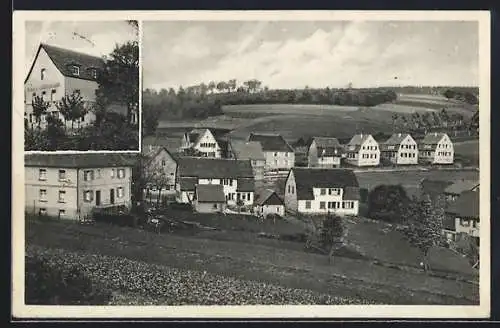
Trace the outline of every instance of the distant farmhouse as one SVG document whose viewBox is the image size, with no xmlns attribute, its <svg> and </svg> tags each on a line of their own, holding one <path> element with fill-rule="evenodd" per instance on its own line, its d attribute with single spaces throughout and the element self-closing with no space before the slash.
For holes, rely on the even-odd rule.
<svg viewBox="0 0 500 328">
<path fill-rule="evenodd" d="M 358 181 L 353 171 L 348 169 L 321 169 L 299 168 L 293 168 L 289 173 L 285 186 L 285 204 L 286 210 L 293 213 L 314 214 L 325 214 L 330 213 L 340 215 L 358 215 L 360 195 Z"/>
<path fill-rule="evenodd" d="M 479 245 L 479 239 L 480 235 L 479 230 L 479 212 L 480 203 L 479 192 L 477 191 L 464 191 L 456 200 L 449 204 L 445 211 L 445 223 L 444 221 L 445 228 L 443 232 L 449 240 L 455 240 L 457 234 L 464 233 L 469 235 L 475 240 L 477 245 Z"/>
<path fill-rule="evenodd" d="M 343 149 L 339 142 L 336 138 L 317 137 L 313 137 L 307 153 L 308 161 L 308 167 L 331 168 L 340 167 Z"/>
<path fill-rule="evenodd" d="M 426 135 L 419 145 L 419 158 L 424 162 L 432 164 L 453 164 L 454 160 L 454 147 L 452 142 L 448 135 L 444 133 L 439 133 L 430 133 Z"/>
<path fill-rule="evenodd" d="M 264 179 L 264 175 L 266 159 L 261 144 L 258 142 L 252 141 L 254 142 L 235 140 L 230 140 L 228 145 L 228 149 L 229 157 L 239 160 L 250 160 L 252 165 L 255 180 L 260 180 Z"/>
<path fill-rule="evenodd" d="M 380 162 L 380 150 L 379 145 L 372 135 L 368 134 L 360 134 L 353 136 L 345 148 L 346 154 L 346 162 L 352 165 L 359 166 L 378 166 Z"/>
<path fill-rule="evenodd" d="M 49 102 L 48 114 L 57 116 L 65 123 L 67 128 L 72 128 L 71 121 L 66 121 L 55 105 L 65 96 L 78 92 L 83 100 L 85 106 L 89 111 L 79 122 L 75 122 L 77 126 L 82 127 L 91 124 L 95 119 L 94 113 L 90 111 L 96 99 L 96 91 L 98 87 L 98 77 L 105 65 L 104 60 L 101 58 L 41 43 L 39 47 L 24 83 L 25 114 L 24 115 L 25 121 L 29 126 L 33 127 L 38 125 L 34 116 L 32 102 L 35 97 L 41 97 L 44 101 Z M 114 104 L 107 110 L 127 115 L 127 106 L 119 104 Z M 134 110 L 130 119 L 132 124 L 138 124 L 138 110 Z M 46 116 L 42 115 L 40 127 L 46 126 Z"/>
<path fill-rule="evenodd" d="M 205 185 L 210 184 L 223 186 L 224 199 L 227 205 L 231 206 L 235 206 L 239 204 L 245 207 L 252 207 L 254 200 L 255 181 L 250 160 L 240 160 L 224 159 L 206 158 L 180 157 L 178 161 L 178 170 L 176 186 L 176 198 L 178 203 L 189 203 L 193 204 L 195 200 L 196 187 L 199 185 Z M 201 190 L 196 199 L 198 203 L 208 201 L 202 197 L 207 190 L 206 188 Z M 211 203 L 216 201 L 210 198 Z"/>
<path fill-rule="evenodd" d="M 290 145 L 280 134 L 276 134 L 251 133 L 247 141 L 259 142 L 261 145 L 266 159 L 265 170 L 268 171 L 289 171 L 295 164 L 295 156 L 293 148 Z"/>
<path fill-rule="evenodd" d="M 417 142 L 413 139 L 411 135 L 406 133 L 398 133 L 392 135 L 389 139 L 380 145 L 381 151 L 381 158 L 386 160 L 393 164 L 401 165 L 418 164 L 418 147 Z"/>
<path fill-rule="evenodd" d="M 278 195 L 274 190 L 264 189 L 257 193 L 255 198 L 255 202 L 254 213 L 265 218 L 269 215 L 274 215 L 283 216 L 285 213 L 285 207 L 284 202 Z"/>
<path fill-rule="evenodd" d="M 91 153 L 93 154 L 33 154 L 25 155 L 25 208 L 27 213 L 46 215 L 75 220 L 89 215 L 93 209 L 115 207 L 119 205 L 131 208 L 132 169 L 134 162 L 133 158 L 123 154 L 115 154 L 111 153 L 101 154 Z"/>
</svg>

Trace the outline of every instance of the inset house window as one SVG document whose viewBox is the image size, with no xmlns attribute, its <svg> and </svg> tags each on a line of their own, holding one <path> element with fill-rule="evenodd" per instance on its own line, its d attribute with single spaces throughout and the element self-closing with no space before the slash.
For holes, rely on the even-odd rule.
<svg viewBox="0 0 500 328">
<path fill-rule="evenodd" d="M 122 198 L 124 195 L 124 191 L 123 187 L 118 187 L 117 190 L 117 196 L 118 198 Z"/>
<path fill-rule="evenodd" d="M 311 207 L 311 201 L 306 201 L 305 203 L 305 207 L 306 209 L 310 209 Z"/>
<path fill-rule="evenodd" d="M 73 65 L 70 67 L 70 71 L 73 76 L 79 76 L 80 74 L 80 70 L 79 66 L 75 65 Z"/>
<path fill-rule="evenodd" d="M 92 170 L 85 170 L 84 173 L 84 181 L 89 181 L 94 180 L 94 171 Z"/>
<path fill-rule="evenodd" d="M 45 77 L 46 70 L 47 69 L 43 68 L 41 70 L 41 80 L 43 81 Z"/>
<path fill-rule="evenodd" d="M 39 169 L 39 180 L 45 181 L 46 179 L 47 181 L 46 173 L 47 173 L 46 169 Z"/>
<path fill-rule="evenodd" d="M 47 200 L 47 190 L 45 189 L 40 189 L 39 192 L 39 201 L 42 202 L 46 202 Z"/>
<path fill-rule="evenodd" d="M 64 181 L 66 178 L 66 170 L 61 170 L 63 169 L 59 170 L 59 181 Z"/>
<path fill-rule="evenodd" d="M 65 191 L 60 190 L 59 193 L 59 198 L 58 200 L 60 203 L 64 203 L 65 201 Z"/>
<path fill-rule="evenodd" d="M 92 202 L 93 200 L 93 192 L 92 190 L 88 190 L 84 192 L 84 201 L 87 202 Z"/>
</svg>

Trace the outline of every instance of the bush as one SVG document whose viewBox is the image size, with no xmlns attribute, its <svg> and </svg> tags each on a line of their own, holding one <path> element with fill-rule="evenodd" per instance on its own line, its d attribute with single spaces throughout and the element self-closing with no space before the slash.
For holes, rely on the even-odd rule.
<svg viewBox="0 0 500 328">
<path fill-rule="evenodd" d="M 371 219 L 380 220 L 392 223 L 401 223 L 403 222 L 408 203 L 410 201 L 405 189 L 400 185 L 379 185 L 370 192 L 368 196 L 368 215 Z"/>
<path fill-rule="evenodd" d="M 172 209 L 175 210 L 188 211 L 192 211 L 192 207 L 191 204 L 180 203 L 174 202 L 176 203 L 172 203 L 168 206 Z"/>
<path fill-rule="evenodd" d="M 26 256 L 26 285 L 25 300 L 26 304 L 39 305 L 107 305 L 111 299 L 112 294 L 110 290 L 101 287 L 97 288 L 85 274 L 82 267 L 78 265 L 73 265 L 68 267 L 62 268 L 58 265 L 54 265 L 42 257 L 32 256 Z"/>
</svg>

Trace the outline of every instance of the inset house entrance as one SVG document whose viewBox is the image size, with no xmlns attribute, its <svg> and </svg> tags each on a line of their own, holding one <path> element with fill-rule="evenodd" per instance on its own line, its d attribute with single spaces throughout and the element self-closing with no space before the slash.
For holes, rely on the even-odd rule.
<svg viewBox="0 0 500 328">
<path fill-rule="evenodd" d="M 101 204 L 101 192 L 102 191 L 98 190 L 96 192 L 96 206 L 102 205 Z"/>
<path fill-rule="evenodd" d="M 115 196 L 114 189 L 110 189 L 110 204 L 114 204 L 115 202 Z"/>
</svg>

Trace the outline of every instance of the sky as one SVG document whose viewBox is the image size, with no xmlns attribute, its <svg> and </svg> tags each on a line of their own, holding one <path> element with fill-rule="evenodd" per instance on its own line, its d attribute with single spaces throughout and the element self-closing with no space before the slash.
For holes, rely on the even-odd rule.
<svg viewBox="0 0 500 328">
<path fill-rule="evenodd" d="M 144 88 L 156 89 L 194 85 L 204 82 L 237 79 L 238 83 L 254 78 L 263 81 L 262 85 L 270 88 L 345 87 L 350 83 L 355 87 L 391 86 L 396 85 L 429 85 L 478 86 L 479 35 L 477 22 L 443 21 L 412 22 L 408 21 L 268 21 L 171 21 L 167 22 L 145 21 L 143 26 L 142 59 Z"/>
<path fill-rule="evenodd" d="M 56 21 L 30 21 L 26 22 L 25 57 L 25 73 L 27 74 L 40 43 L 45 43 L 101 57 L 112 52 L 116 44 L 121 44 L 131 40 L 138 40 L 138 35 L 136 30 L 129 24 L 125 21 L 108 21 L 104 22 L 96 21 L 89 22 L 77 21 L 70 22 Z"/>
</svg>

